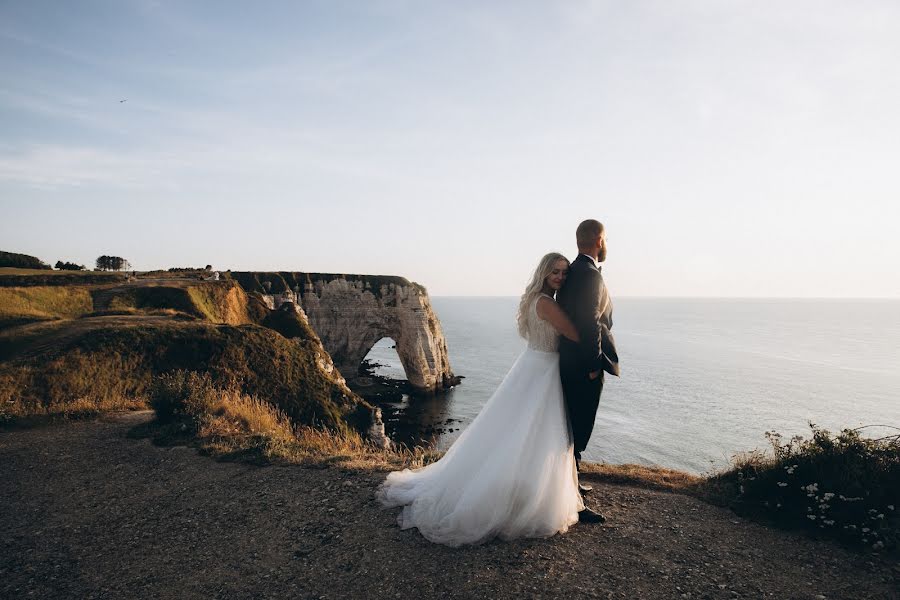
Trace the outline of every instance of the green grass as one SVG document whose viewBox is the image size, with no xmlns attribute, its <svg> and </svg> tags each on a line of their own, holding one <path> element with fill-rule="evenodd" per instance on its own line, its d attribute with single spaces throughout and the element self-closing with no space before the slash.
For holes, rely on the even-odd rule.
<svg viewBox="0 0 900 600">
<path fill-rule="evenodd" d="M 74 318 L 89 313 L 94 309 L 90 291 L 82 286 L 36 286 L 34 287 L 0 287 L 0 323 L 33 320 L 48 320 L 64 318 Z"/>
</svg>

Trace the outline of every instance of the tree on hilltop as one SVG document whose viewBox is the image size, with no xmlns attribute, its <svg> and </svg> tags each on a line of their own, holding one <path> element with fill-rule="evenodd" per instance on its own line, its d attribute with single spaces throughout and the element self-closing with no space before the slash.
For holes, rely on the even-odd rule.
<svg viewBox="0 0 900 600">
<path fill-rule="evenodd" d="M 79 265 L 74 263 L 68 262 L 56 261 L 55 268 L 59 270 L 78 271 L 86 270 L 84 265 Z"/>
<path fill-rule="evenodd" d="M 121 257 L 114 256 L 102 255 L 96 259 L 96 270 L 107 271 L 120 271 L 129 269 L 131 265 L 127 260 Z"/>
</svg>

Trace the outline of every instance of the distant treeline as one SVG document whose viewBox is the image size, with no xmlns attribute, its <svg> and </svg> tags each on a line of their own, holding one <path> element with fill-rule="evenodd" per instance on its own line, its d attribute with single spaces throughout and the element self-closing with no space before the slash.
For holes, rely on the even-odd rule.
<svg viewBox="0 0 900 600">
<path fill-rule="evenodd" d="M 207 265 L 204 267 L 172 267 L 167 269 L 167 272 L 183 272 L 206 271 L 212 271 L 212 265 Z"/>
<path fill-rule="evenodd" d="M 0 251 L 0 267 L 8 267 L 28 269 L 51 269 L 50 265 L 33 256 L 22 254 Z"/>
<path fill-rule="evenodd" d="M 23 254 L 0 251 L 0 267 L 7 267 L 25 269 L 50 270 L 54 268 L 33 256 Z M 130 264 L 125 258 L 104 255 L 97 258 L 96 263 L 96 271 L 121 271 L 129 268 Z M 86 266 L 71 262 L 59 260 L 55 263 L 55 269 L 67 271 L 86 271 Z"/>
</svg>

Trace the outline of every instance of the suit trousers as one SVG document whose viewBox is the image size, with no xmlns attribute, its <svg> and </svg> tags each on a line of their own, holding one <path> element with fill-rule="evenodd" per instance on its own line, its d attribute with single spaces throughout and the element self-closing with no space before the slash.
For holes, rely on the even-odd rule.
<svg viewBox="0 0 900 600">
<path fill-rule="evenodd" d="M 580 462 L 582 453 L 586 448 L 592 432 L 604 383 L 604 374 L 602 370 L 596 379 L 591 380 L 587 374 L 582 371 L 573 373 L 562 370 L 561 375 L 561 380 L 573 436 L 575 459 Z"/>
</svg>

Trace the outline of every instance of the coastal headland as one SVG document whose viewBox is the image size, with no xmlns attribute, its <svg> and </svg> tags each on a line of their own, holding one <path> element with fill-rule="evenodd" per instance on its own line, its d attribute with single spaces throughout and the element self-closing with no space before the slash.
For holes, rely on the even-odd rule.
<svg viewBox="0 0 900 600">
<path fill-rule="evenodd" d="M 9 535 L 0 553 L 0 588 L 3 596 L 78 597 L 419 597 L 426 593 L 443 597 L 735 598 L 739 597 L 840 598 L 895 598 L 900 571 L 896 553 L 897 444 L 820 434 L 806 445 L 782 445 L 776 458 L 747 457 L 727 473 L 701 478 L 678 472 L 625 465 L 587 465 L 584 477 L 596 487 L 586 502 L 610 518 L 602 527 L 579 526 L 548 540 L 523 540 L 455 550 L 429 544 L 414 531 L 398 531 L 393 514 L 376 506 L 373 491 L 388 470 L 425 465 L 439 456 L 427 450 L 392 447 L 385 437 L 377 402 L 366 400 L 352 386 L 367 352 L 382 337 L 394 338 L 412 390 L 427 394 L 459 382 L 451 370 L 446 343 L 424 287 L 399 277 L 298 273 L 66 273 L 0 268 L 0 495 L 6 507 L 0 525 Z M 864 502 L 822 490 L 781 490 L 782 480 L 814 479 L 822 486 L 871 485 Z M 832 515 L 822 498 L 847 510 L 830 520 L 844 533 L 819 532 Z M 814 524 L 804 517 L 814 508 Z"/>
</svg>

